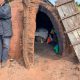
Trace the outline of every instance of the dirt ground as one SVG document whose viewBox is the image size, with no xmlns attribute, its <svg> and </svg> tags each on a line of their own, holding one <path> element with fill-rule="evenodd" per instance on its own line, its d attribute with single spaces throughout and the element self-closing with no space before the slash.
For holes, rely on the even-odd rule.
<svg viewBox="0 0 80 80">
<path fill-rule="evenodd" d="M 19 63 L 15 61 L 11 62 L 5 67 L 1 69 L 0 70 L 0 80 L 80 80 L 80 63 L 79 65 L 76 61 L 76 59 L 73 55 L 72 57 L 72 54 L 65 56 L 67 57 L 63 56 L 65 57 L 58 56 L 54 53 L 53 52 L 52 47 L 48 45 L 42 44 L 44 45 L 40 44 L 42 45 L 38 45 L 41 47 L 35 46 L 36 50 L 35 51 L 35 62 L 34 67 L 33 65 L 30 69 L 26 69 L 23 65 L 24 64 L 19 64 Z"/>
<path fill-rule="evenodd" d="M 57 56 L 53 51 L 51 46 L 48 46 L 44 44 L 44 46 L 40 45 L 40 47 L 35 46 L 36 50 L 35 51 L 35 62 L 34 67 L 33 65 L 30 69 L 26 69 L 23 65 L 24 64 L 21 64 L 15 61 L 11 62 L 9 62 L 9 64 L 5 67 L 0 69 L 0 80 L 80 80 L 80 64 L 77 63 L 75 56 L 74 57 L 71 53 L 67 53 L 69 54 L 65 56 L 60 57 L 62 56 Z M 15 11 L 17 8 L 18 7 L 15 7 Z"/>
</svg>

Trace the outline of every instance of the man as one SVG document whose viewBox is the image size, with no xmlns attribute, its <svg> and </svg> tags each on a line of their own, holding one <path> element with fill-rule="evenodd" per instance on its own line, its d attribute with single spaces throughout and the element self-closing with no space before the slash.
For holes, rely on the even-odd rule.
<svg viewBox="0 0 80 80">
<path fill-rule="evenodd" d="M 11 16 L 11 9 L 9 5 L 9 3 L 4 0 L 0 0 L 0 66 L 4 67 L 4 65 L 6 65 L 8 58 L 9 49 L 11 36 L 12 36 L 12 29 Z"/>
</svg>

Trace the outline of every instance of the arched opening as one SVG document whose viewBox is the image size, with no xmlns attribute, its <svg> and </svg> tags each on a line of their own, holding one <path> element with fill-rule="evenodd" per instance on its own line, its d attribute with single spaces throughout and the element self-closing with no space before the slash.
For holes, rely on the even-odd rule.
<svg viewBox="0 0 80 80">
<path fill-rule="evenodd" d="M 36 30 L 42 28 L 44 28 L 48 30 L 49 33 L 53 27 L 52 22 L 51 22 L 49 17 L 43 12 L 42 11 L 38 11 L 36 21 Z"/>
<path fill-rule="evenodd" d="M 40 50 L 40 54 L 42 50 L 42 53 L 46 53 L 48 48 L 49 51 L 55 52 L 57 54 L 61 54 L 62 53 L 60 49 L 61 49 L 60 46 L 59 36 L 57 36 L 59 32 L 56 31 L 54 26 L 55 26 L 52 21 L 51 21 L 49 16 L 44 12 L 40 10 L 39 10 L 36 17 L 36 27 L 35 40 L 35 52 L 37 52 L 37 54 Z M 46 52 L 44 50 L 45 48 Z"/>
</svg>

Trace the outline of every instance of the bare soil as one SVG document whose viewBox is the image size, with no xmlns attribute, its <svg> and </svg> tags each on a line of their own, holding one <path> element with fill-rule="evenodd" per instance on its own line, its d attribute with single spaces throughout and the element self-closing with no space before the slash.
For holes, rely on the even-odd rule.
<svg viewBox="0 0 80 80">
<path fill-rule="evenodd" d="M 65 56 L 58 56 L 53 52 L 52 47 L 46 44 L 42 44 L 38 45 L 36 43 L 35 50 L 35 63 L 30 69 L 26 69 L 23 64 L 16 62 L 18 61 L 9 62 L 9 64 L 5 67 L 1 69 L 0 70 L 0 80 L 80 80 L 80 64 L 77 63 L 77 59 L 76 58 L 73 54 L 69 54 Z M 21 60 L 20 62 L 22 62 Z"/>
<path fill-rule="evenodd" d="M 7 66 L 3 68 L 0 69 L 0 80 L 80 80 L 80 66 L 79 62 L 78 64 L 77 61 L 76 57 L 72 54 L 74 53 L 67 53 L 67 55 L 63 56 L 58 56 L 53 52 L 53 48 L 51 46 L 44 44 L 43 45 L 41 44 L 42 45 L 37 46 L 39 45 L 35 46 L 35 63 L 30 69 L 26 69 L 22 63 L 20 63 L 24 60 L 20 60 L 18 63 L 17 61 L 9 62 Z M 17 7 L 13 5 L 15 8 L 16 11 Z"/>
</svg>

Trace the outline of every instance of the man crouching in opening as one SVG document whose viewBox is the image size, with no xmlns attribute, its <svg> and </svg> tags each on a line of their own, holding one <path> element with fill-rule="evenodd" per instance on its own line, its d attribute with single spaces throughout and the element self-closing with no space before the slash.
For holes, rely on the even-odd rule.
<svg viewBox="0 0 80 80">
<path fill-rule="evenodd" d="M 10 6 L 8 2 L 4 0 L 0 0 L 0 67 L 2 67 L 6 66 L 8 60 L 8 56 L 10 44 L 10 40 L 12 35 L 12 29 L 11 16 L 11 10 Z"/>
</svg>

